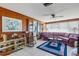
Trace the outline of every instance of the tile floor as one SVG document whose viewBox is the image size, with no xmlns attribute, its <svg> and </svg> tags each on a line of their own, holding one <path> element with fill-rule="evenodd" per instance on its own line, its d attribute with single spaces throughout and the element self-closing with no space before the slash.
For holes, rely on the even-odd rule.
<svg viewBox="0 0 79 59">
<path fill-rule="evenodd" d="M 37 48 L 36 47 L 43 43 L 44 42 L 46 42 L 42 40 L 38 40 L 36 45 L 33 47 L 26 47 L 23 49 L 13 53 L 8 56 L 56 56 L 54 55 L 49 53 L 41 50 Z M 72 48 L 68 46 L 67 47 L 67 53 L 68 51 L 67 55 L 70 56 L 71 55 L 70 52 L 73 48 Z"/>
</svg>

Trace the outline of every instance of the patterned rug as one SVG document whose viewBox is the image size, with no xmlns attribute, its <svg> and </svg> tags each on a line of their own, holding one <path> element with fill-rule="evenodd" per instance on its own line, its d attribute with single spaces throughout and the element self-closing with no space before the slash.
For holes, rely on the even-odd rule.
<svg viewBox="0 0 79 59">
<path fill-rule="evenodd" d="M 58 42 L 51 41 L 47 41 L 49 42 L 46 42 L 42 44 L 37 47 L 38 48 L 44 51 L 54 54 L 58 56 L 67 56 L 67 45 L 63 44 L 64 43 L 57 41 Z"/>
</svg>

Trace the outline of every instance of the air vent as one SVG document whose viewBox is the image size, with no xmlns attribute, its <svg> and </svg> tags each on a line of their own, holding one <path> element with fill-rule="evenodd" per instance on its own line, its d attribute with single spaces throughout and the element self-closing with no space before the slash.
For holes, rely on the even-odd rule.
<svg viewBox="0 0 79 59">
<path fill-rule="evenodd" d="M 44 3 L 43 5 L 46 7 L 51 5 L 52 4 L 54 3 Z"/>
<path fill-rule="evenodd" d="M 55 18 L 55 14 L 51 14 L 52 17 Z"/>
</svg>

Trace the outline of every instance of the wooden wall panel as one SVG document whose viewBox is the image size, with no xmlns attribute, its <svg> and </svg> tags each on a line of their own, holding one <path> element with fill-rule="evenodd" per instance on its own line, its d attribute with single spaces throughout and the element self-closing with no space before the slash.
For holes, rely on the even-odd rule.
<svg viewBox="0 0 79 59">
<path fill-rule="evenodd" d="M 22 28 L 23 26 L 22 30 L 24 31 L 28 31 L 28 26 L 29 20 L 37 21 L 39 21 L 35 19 L 27 16 L 14 11 L 7 9 L 3 7 L 0 7 L 0 37 L 2 33 L 4 33 L 10 36 L 11 36 L 11 34 L 15 33 L 16 32 L 3 32 L 2 31 L 2 16 L 4 16 L 12 18 L 18 19 L 22 20 Z M 19 35 L 21 32 L 17 32 Z M 40 20 L 39 22 L 41 22 Z"/>
<path fill-rule="evenodd" d="M 2 17 L 0 15 L 0 34 L 2 31 Z"/>
<path fill-rule="evenodd" d="M 0 12 L 1 10 L 0 14 L 1 16 L 5 16 L 18 19 L 26 19 L 26 16 L 25 16 L 21 14 L 7 9 L 0 7 Z"/>
<path fill-rule="evenodd" d="M 29 29 L 26 28 L 28 28 L 28 24 L 29 18 L 26 16 L 21 14 L 7 9 L 2 7 L 0 7 L 0 35 L 3 33 L 8 34 L 6 35 L 10 35 L 14 33 L 14 32 L 2 32 L 2 16 L 4 16 L 17 19 L 22 20 L 22 28 L 23 32 Z M 20 34 L 22 32 L 16 32 L 16 33 Z"/>
</svg>

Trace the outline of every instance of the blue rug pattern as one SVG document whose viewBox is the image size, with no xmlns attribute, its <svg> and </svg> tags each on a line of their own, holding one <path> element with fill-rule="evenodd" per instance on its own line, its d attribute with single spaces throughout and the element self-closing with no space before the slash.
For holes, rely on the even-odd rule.
<svg viewBox="0 0 79 59">
<path fill-rule="evenodd" d="M 44 51 L 54 54 L 58 56 L 67 56 L 67 45 L 62 43 L 63 42 L 59 42 L 50 41 L 46 42 L 45 42 L 37 47 L 38 48 Z"/>
</svg>

